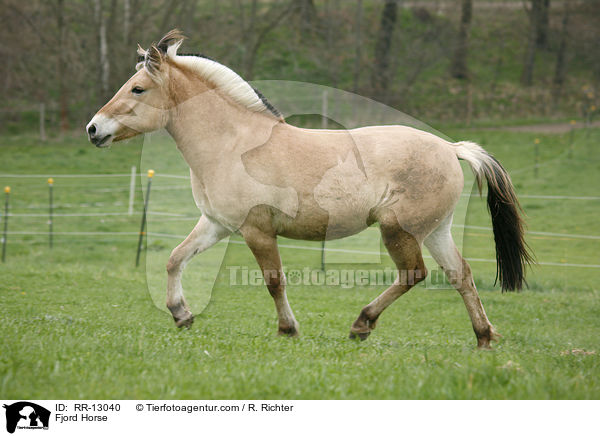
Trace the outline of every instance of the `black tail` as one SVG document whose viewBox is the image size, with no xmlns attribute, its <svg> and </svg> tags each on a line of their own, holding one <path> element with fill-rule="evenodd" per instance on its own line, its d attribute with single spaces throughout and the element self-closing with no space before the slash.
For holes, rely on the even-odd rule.
<svg viewBox="0 0 600 436">
<path fill-rule="evenodd" d="M 527 265 L 533 263 L 534 259 L 524 238 L 524 222 L 520 205 L 508 173 L 496 159 L 476 144 L 467 142 L 462 142 L 455 144 L 460 148 L 457 152 L 458 157 L 468 161 L 471 165 L 481 189 L 482 176 L 485 176 L 488 185 L 487 204 L 491 215 L 496 251 L 497 268 L 496 283 L 499 279 L 503 291 L 521 290 L 525 281 L 525 272 Z"/>
</svg>

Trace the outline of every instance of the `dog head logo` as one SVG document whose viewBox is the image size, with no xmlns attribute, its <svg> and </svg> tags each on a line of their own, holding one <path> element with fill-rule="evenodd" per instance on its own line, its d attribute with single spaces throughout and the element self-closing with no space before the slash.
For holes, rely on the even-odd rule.
<svg viewBox="0 0 600 436">
<path fill-rule="evenodd" d="M 20 429 L 47 429 L 49 425 L 50 411 L 34 403 L 24 401 L 20 402 L 17 402 L 10 405 L 2 405 L 6 410 L 6 428 L 9 433 L 14 433 L 17 427 Z"/>
</svg>

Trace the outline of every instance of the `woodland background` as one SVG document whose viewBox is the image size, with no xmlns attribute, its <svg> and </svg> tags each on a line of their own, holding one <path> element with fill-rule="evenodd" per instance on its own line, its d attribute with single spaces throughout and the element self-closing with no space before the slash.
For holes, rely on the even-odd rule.
<svg viewBox="0 0 600 436">
<path fill-rule="evenodd" d="M 416 1 L 386 0 L 90 0 L 3 0 L 0 12 L 0 85 L 1 89 L 0 132 L 13 133 L 38 127 L 40 103 L 44 104 L 47 129 L 52 132 L 80 129 L 134 71 L 136 43 L 146 47 L 173 27 L 181 28 L 189 38 L 182 51 L 200 52 L 234 69 L 247 80 L 270 79 L 303 81 L 336 87 L 376 99 L 429 123 L 467 125 L 493 123 L 524 123 L 542 120 L 592 119 L 597 110 L 600 84 L 600 4 L 599 0 L 577 1 L 539 0 L 496 1 L 474 0 Z"/>
</svg>

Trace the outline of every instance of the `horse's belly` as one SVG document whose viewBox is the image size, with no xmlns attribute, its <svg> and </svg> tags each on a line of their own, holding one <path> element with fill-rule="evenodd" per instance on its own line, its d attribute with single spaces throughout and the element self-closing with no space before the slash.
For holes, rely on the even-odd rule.
<svg viewBox="0 0 600 436">
<path fill-rule="evenodd" d="M 313 219 L 305 219 L 301 217 L 281 219 L 275 219 L 275 225 L 277 230 L 277 234 L 291 239 L 320 241 L 338 239 L 350 236 L 360 232 L 369 226 L 366 221 L 354 222 L 350 220 L 337 219 L 334 217 L 330 217 L 325 214 L 322 218 L 317 220 Z"/>
</svg>

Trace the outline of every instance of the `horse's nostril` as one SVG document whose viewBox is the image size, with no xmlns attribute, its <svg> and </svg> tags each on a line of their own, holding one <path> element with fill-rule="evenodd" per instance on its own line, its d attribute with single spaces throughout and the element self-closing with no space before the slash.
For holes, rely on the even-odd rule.
<svg viewBox="0 0 600 436">
<path fill-rule="evenodd" d="M 88 127 L 88 133 L 91 137 L 92 136 L 96 133 L 96 128 L 95 124 L 93 124 Z"/>
</svg>

